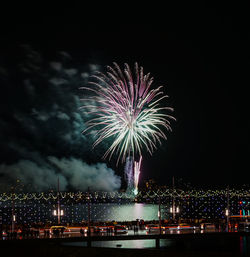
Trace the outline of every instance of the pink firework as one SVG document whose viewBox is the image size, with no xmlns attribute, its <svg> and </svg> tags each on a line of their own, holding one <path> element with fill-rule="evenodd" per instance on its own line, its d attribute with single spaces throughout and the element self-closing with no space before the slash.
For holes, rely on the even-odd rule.
<svg viewBox="0 0 250 257">
<path fill-rule="evenodd" d="M 157 144 L 161 144 L 161 139 L 167 139 L 163 129 L 171 131 L 170 120 L 175 120 L 174 117 L 166 113 L 166 111 L 173 111 L 173 108 L 164 106 L 165 101 L 168 96 L 163 94 L 162 86 L 152 89 L 153 78 L 148 74 L 144 75 L 143 68 L 139 67 L 135 62 L 135 71 L 133 75 L 127 63 L 123 71 L 115 62 L 113 67 L 108 66 L 106 73 L 98 72 L 92 76 L 93 80 L 89 82 L 90 86 L 81 88 L 93 93 L 94 94 L 83 99 L 84 103 L 82 107 L 91 115 L 95 116 L 87 122 L 87 127 L 83 133 L 92 129 L 97 130 L 96 137 L 93 147 L 97 146 L 101 142 L 111 138 L 111 143 L 103 157 L 111 157 L 115 154 L 117 154 L 117 164 L 121 158 L 123 163 L 128 155 L 134 158 L 135 154 L 142 155 L 142 148 L 146 148 L 151 155 L 156 148 Z"/>
</svg>

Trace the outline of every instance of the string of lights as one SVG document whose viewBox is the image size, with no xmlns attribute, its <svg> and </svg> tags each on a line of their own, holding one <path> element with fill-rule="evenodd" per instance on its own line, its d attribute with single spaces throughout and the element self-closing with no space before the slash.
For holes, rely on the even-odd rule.
<svg viewBox="0 0 250 257">
<path fill-rule="evenodd" d="M 236 189 L 230 189 L 228 192 L 227 189 L 223 190 L 192 190 L 186 191 L 179 189 L 171 190 L 173 189 L 159 190 L 139 191 L 137 195 L 137 199 L 146 199 L 150 198 L 152 199 L 162 197 L 160 198 L 169 197 L 175 197 L 179 198 L 194 197 L 199 198 L 216 196 L 224 196 L 228 193 L 230 198 L 235 197 L 250 197 L 250 190 L 244 189 L 234 190 Z M 9 193 L 5 192 L 0 194 L 0 201 L 4 202 L 7 201 L 17 200 L 21 201 L 34 200 L 43 200 L 47 201 L 51 200 L 55 200 L 58 198 L 58 192 L 47 192 L 25 193 Z M 98 192 L 94 191 L 96 192 L 91 192 L 90 197 L 94 199 L 127 199 L 134 200 L 134 196 L 128 193 L 122 192 Z M 68 198 L 78 200 L 86 199 L 88 194 L 87 192 L 82 192 L 60 192 L 59 197 L 62 199 Z"/>
</svg>

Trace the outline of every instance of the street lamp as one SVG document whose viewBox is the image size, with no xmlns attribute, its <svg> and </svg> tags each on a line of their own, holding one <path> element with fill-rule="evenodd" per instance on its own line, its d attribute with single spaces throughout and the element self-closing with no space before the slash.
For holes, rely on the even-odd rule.
<svg viewBox="0 0 250 257">
<path fill-rule="evenodd" d="M 174 176 L 172 180 L 173 185 L 173 189 L 172 200 L 172 207 L 170 207 L 170 213 L 172 213 L 172 219 L 175 220 L 175 217 L 178 212 L 179 214 L 179 207 L 175 205 L 175 197 L 174 195 L 175 191 L 175 187 Z"/>
<path fill-rule="evenodd" d="M 226 220 L 226 224 L 227 222 L 226 227 L 227 233 L 229 229 L 229 213 L 230 215 L 229 210 L 229 205 L 230 207 L 229 202 L 229 185 L 227 188 L 227 206 L 225 210 Z"/>
<path fill-rule="evenodd" d="M 16 218 L 15 211 L 14 195 L 14 188 L 12 188 L 12 221 L 11 232 L 14 233 L 15 225 Z"/>
<path fill-rule="evenodd" d="M 64 212 L 65 211 L 61 210 L 60 201 L 60 185 L 59 176 L 58 178 L 58 184 L 57 199 L 57 210 L 55 210 L 53 211 L 53 215 L 58 217 L 58 224 L 59 226 L 61 219 L 60 221 L 60 217 L 64 215 Z"/>
<path fill-rule="evenodd" d="M 12 195 L 11 193 L 12 203 L 12 208 L 11 223 L 11 229 L 12 233 L 14 232 L 15 228 L 16 217 L 15 210 L 15 196 L 14 196 L 16 189 L 20 184 L 19 185 L 20 181 L 19 178 L 16 182 L 16 185 L 11 187 Z"/>
<path fill-rule="evenodd" d="M 229 209 L 226 208 L 225 210 L 226 222 L 226 230 L 228 233 L 229 227 L 228 228 L 229 225 Z"/>
<path fill-rule="evenodd" d="M 170 207 L 170 213 L 175 214 L 180 212 L 180 210 L 178 206 L 176 207 Z"/>
<path fill-rule="evenodd" d="M 53 214 L 54 216 L 58 216 L 58 212 L 59 213 L 57 210 L 53 210 Z M 62 210 L 60 210 L 60 212 L 59 216 L 63 216 L 64 215 L 64 211 Z"/>
<path fill-rule="evenodd" d="M 174 221 L 175 219 L 176 213 L 177 215 L 180 211 L 180 208 L 177 206 L 174 205 L 174 203 L 172 207 L 170 207 L 170 213 L 172 213 L 172 217 Z"/>
<path fill-rule="evenodd" d="M 62 210 L 55 210 L 57 209 L 53 210 L 53 214 L 54 216 L 58 216 L 58 220 L 60 220 L 60 217 L 64 215 L 64 211 Z"/>
<path fill-rule="evenodd" d="M 90 188 L 88 187 L 87 195 L 88 205 L 88 235 L 90 238 Z"/>
<path fill-rule="evenodd" d="M 162 231 L 161 226 L 161 199 L 159 196 L 159 207 L 158 211 L 159 225 L 159 234 L 161 234 L 161 229 Z"/>
</svg>

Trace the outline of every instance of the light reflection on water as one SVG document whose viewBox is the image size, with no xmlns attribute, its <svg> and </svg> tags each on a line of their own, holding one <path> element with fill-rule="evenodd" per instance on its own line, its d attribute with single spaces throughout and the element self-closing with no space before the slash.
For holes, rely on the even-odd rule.
<svg viewBox="0 0 250 257">
<path fill-rule="evenodd" d="M 120 240 L 112 241 L 106 241 L 94 242 L 92 243 L 93 247 L 100 247 L 117 248 L 129 248 L 138 249 L 147 248 L 151 248 L 155 247 L 155 240 L 150 240 L 133 240 L 127 241 L 123 240 L 119 241 Z"/>
<path fill-rule="evenodd" d="M 155 248 L 156 244 L 156 241 L 153 239 L 148 239 L 146 240 L 124 240 L 104 241 L 93 241 L 92 243 L 92 247 L 96 247 L 113 248 L 135 249 Z M 161 247 L 165 247 L 164 248 L 172 246 L 174 244 L 173 240 L 169 239 L 161 239 L 160 242 Z M 69 243 L 62 243 L 65 245 L 86 247 L 88 243 L 84 242 L 71 242 Z"/>
<path fill-rule="evenodd" d="M 121 205 L 115 204 L 101 204 L 95 205 L 94 203 L 91 207 L 91 219 L 94 220 L 106 220 L 127 221 L 139 219 L 150 220 L 154 220 L 158 219 L 158 205 L 154 204 L 132 203 L 134 204 L 119 204 Z"/>
<path fill-rule="evenodd" d="M 145 240 L 130 240 L 126 241 L 124 240 L 118 241 L 120 240 L 112 241 L 107 241 L 93 242 L 93 247 L 98 247 L 117 248 L 138 249 L 153 248 L 155 248 L 156 244 L 156 241 L 153 239 L 149 239 Z M 168 247 L 173 245 L 175 243 L 171 240 L 167 239 L 161 239 L 160 242 L 161 247 Z"/>
</svg>

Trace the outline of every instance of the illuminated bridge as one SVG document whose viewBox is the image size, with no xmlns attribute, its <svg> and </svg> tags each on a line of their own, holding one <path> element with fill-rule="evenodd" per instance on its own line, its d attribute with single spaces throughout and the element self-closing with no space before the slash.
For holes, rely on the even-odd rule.
<svg viewBox="0 0 250 257">
<path fill-rule="evenodd" d="M 56 217 L 53 216 L 53 212 L 57 207 L 59 199 L 61 208 L 64 212 L 64 216 L 60 217 L 63 223 L 77 223 L 88 220 L 88 204 L 91 208 L 91 220 L 132 220 L 138 218 L 149 220 L 157 219 L 158 205 L 160 200 L 163 220 L 172 218 L 171 209 L 174 203 L 175 208 L 178 208 L 177 217 L 191 219 L 199 219 L 203 218 L 210 219 L 225 219 L 225 210 L 228 206 L 231 214 L 235 214 L 250 215 L 250 190 L 246 189 L 237 190 L 233 189 L 217 190 L 192 190 L 186 191 L 179 189 L 166 189 L 162 190 L 140 191 L 136 197 L 134 195 L 122 192 L 83 192 L 47 192 L 25 193 L 0 193 L 0 216 L 4 224 L 10 224 L 13 208 L 16 215 L 16 223 L 56 222 Z"/>
</svg>

